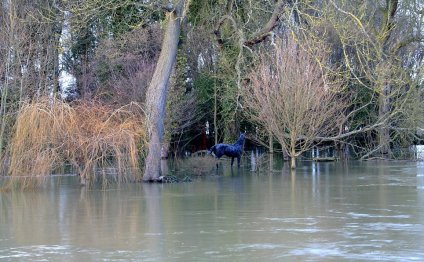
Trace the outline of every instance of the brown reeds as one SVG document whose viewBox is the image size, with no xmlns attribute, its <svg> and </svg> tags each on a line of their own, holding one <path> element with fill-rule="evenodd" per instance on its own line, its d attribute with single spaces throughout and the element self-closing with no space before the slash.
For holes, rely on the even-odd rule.
<svg viewBox="0 0 424 262">
<path fill-rule="evenodd" d="M 140 158 L 146 144 L 146 134 L 147 130 L 143 110 L 137 103 L 131 103 L 125 106 L 117 108 L 97 102 L 89 101 L 79 101 L 72 106 L 60 100 L 51 98 L 47 98 L 23 105 L 18 113 L 15 129 L 15 134 L 10 144 L 8 173 L 11 181 L 8 186 L 18 186 L 22 188 L 26 188 L 38 185 L 38 182 L 60 168 L 66 163 L 70 164 L 79 175 L 82 183 L 91 185 L 99 176 L 103 183 L 112 179 L 119 182 L 124 181 L 135 181 L 141 179 Z M 107 174 L 98 171 L 108 167 L 113 167 L 114 172 Z"/>
</svg>

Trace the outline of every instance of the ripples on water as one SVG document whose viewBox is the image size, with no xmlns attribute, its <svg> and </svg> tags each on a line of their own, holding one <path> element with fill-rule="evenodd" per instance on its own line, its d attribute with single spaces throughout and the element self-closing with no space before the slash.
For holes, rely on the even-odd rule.
<svg viewBox="0 0 424 262">
<path fill-rule="evenodd" d="M 253 167 L 245 160 L 241 172 L 231 171 L 226 162 L 219 170 L 191 183 L 157 185 L 153 184 L 132 184 L 106 190 L 89 190 L 79 187 L 76 177 L 53 178 L 47 187 L 35 192 L 13 192 L 0 194 L 0 261 L 97 261 L 101 260 L 116 261 L 283 261 L 424 261 L 424 163 L 318 163 L 306 162 L 301 164 L 294 175 L 279 162 L 273 163 L 271 172 L 265 167 Z"/>
</svg>

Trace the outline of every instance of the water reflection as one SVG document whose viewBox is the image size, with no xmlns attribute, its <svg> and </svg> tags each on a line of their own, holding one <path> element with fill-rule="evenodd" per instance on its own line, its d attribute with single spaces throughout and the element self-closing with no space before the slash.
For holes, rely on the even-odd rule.
<svg viewBox="0 0 424 262">
<path fill-rule="evenodd" d="M 209 176 L 190 183 L 157 185 L 153 184 L 132 184 L 104 190 L 88 190 L 79 186 L 76 178 L 63 178 L 60 184 L 53 178 L 50 186 L 38 192 L 12 192 L 0 194 L 0 260 L 24 260 L 30 258 L 65 261 L 116 260 L 182 261 L 215 260 L 233 261 L 260 260 L 386 260 L 391 261 L 424 259 L 422 248 L 424 242 L 423 165 L 414 163 L 359 163 L 330 162 L 326 163 L 304 162 L 294 172 L 275 155 L 274 158 L 262 159 L 253 172 L 249 159 L 244 159 L 241 169 L 230 167 L 226 161 Z M 265 171 L 270 165 L 275 172 Z"/>
</svg>

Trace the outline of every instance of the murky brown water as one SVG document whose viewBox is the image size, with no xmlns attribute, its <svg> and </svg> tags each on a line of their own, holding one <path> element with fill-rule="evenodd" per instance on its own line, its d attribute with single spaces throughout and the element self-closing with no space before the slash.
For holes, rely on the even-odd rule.
<svg viewBox="0 0 424 262">
<path fill-rule="evenodd" d="M 0 193 L 0 261 L 120 261 L 336 261 L 424 261 L 424 163 L 341 163 L 318 163 L 306 162 L 300 165 L 295 175 L 276 164 L 272 173 L 263 168 L 258 172 L 251 172 L 252 167 L 247 160 L 239 173 L 235 167 L 233 173 L 226 165 L 215 175 L 189 183 L 159 185 L 155 184 L 135 184 L 108 190 L 87 190 L 79 186 L 75 177 L 52 178 L 48 187 L 36 192 Z"/>
</svg>

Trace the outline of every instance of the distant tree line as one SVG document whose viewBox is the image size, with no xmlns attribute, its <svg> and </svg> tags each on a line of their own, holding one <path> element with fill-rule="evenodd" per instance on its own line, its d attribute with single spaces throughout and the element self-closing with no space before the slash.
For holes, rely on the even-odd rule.
<svg viewBox="0 0 424 262">
<path fill-rule="evenodd" d="M 281 150 L 284 155 L 293 159 L 312 147 L 324 143 L 331 143 L 339 147 L 349 146 L 361 158 L 378 157 L 394 157 L 393 149 L 407 146 L 422 139 L 424 126 L 423 78 L 424 32 L 424 7 L 420 0 L 384 0 L 380 1 L 334 0 L 189 0 L 157 1 L 105 0 L 68 1 L 58 0 L 15 1 L 1 0 L 0 5 L 0 142 L 0 157 L 7 162 L 8 145 L 15 131 L 16 114 L 25 101 L 35 101 L 49 97 L 58 97 L 71 104 L 79 100 L 98 100 L 116 107 L 127 105 L 133 100 L 143 104 L 149 129 L 149 147 L 145 162 L 145 180 L 156 179 L 160 173 L 159 163 L 161 151 L 170 150 L 176 154 L 185 151 L 192 140 L 204 132 L 206 121 L 210 126 L 210 132 L 215 142 L 228 142 L 237 137 L 240 130 L 253 134 L 251 138 L 274 151 Z"/>
</svg>

